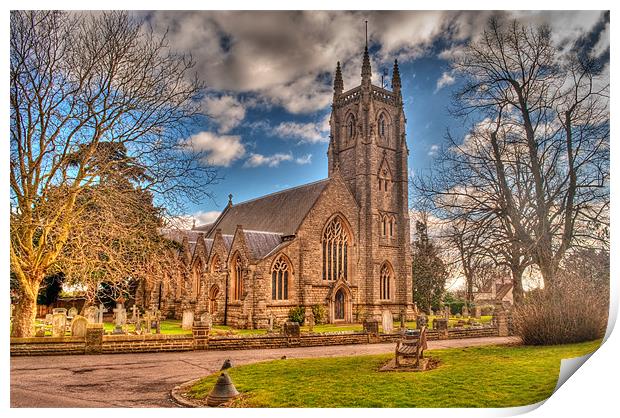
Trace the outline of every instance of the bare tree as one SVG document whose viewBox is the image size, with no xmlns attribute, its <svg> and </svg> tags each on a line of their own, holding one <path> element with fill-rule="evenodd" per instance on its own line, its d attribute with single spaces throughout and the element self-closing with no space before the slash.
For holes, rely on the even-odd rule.
<svg viewBox="0 0 620 418">
<path fill-rule="evenodd" d="M 11 12 L 10 43 L 11 170 L 10 175 L 11 205 L 11 269 L 20 284 L 12 331 L 13 336 L 29 336 L 33 333 L 37 294 L 44 276 L 54 272 L 63 264 L 67 267 L 73 260 L 66 258 L 68 241 L 75 238 L 76 227 L 88 217 L 87 212 L 92 205 L 94 185 L 105 189 L 106 176 L 118 168 L 118 160 L 104 161 L 95 157 L 102 143 L 121 145 L 126 151 L 126 159 L 143 173 L 135 185 L 172 205 L 182 199 L 199 199 L 206 194 L 205 186 L 215 179 L 215 171 L 200 164 L 199 159 L 187 149 L 179 146 L 179 139 L 187 134 L 186 128 L 193 117 L 198 115 L 202 84 L 191 74 L 192 62 L 189 57 L 172 52 L 164 37 L 159 37 L 123 12 L 72 13 L 58 12 L 17 12 Z M 98 201 L 113 210 L 115 200 Z M 91 242 L 83 241 L 79 245 L 97 245 L 95 236 Z"/>
<path fill-rule="evenodd" d="M 546 27 L 526 27 L 515 21 L 507 24 L 497 19 L 492 19 L 480 40 L 472 42 L 453 62 L 454 70 L 466 80 L 464 86 L 456 96 L 457 112 L 462 115 L 482 115 L 490 121 L 485 134 L 490 140 L 492 163 L 495 168 L 501 213 L 522 248 L 529 248 L 547 286 L 553 286 L 559 264 L 576 236 L 575 225 L 586 218 L 598 223 L 609 204 L 609 131 L 608 82 L 600 74 L 600 63 L 584 54 L 574 53 L 560 55 L 552 43 L 550 30 Z M 518 193 L 527 196 L 527 207 L 520 207 Z M 505 159 L 506 154 L 519 160 Z M 511 152 L 502 152 L 509 147 Z"/>
</svg>

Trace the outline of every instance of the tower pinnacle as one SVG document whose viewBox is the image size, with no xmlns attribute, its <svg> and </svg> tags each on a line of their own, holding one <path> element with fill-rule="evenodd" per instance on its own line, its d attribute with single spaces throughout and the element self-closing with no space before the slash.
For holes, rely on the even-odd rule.
<svg viewBox="0 0 620 418">
<path fill-rule="evenodd" d="M 401 82 L 398 64 L 397 60 L 395 60 L 394 63 L 392 79 L 392 89 L 395 93 L 400 94 L 401 86 Z"/>
<path fill-rule="evenodd" d="M 334 79 L 334 96 L 342 94 L 344 88 L 341 70 L 340 63 L 338 60 L 335 76 Z"/>
</svg>

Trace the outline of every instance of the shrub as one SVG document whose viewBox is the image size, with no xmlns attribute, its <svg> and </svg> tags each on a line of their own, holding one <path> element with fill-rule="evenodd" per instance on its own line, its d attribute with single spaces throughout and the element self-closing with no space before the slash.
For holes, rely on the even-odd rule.
<svg viewBox="0 0 620 418">
<path fill-rule="evenodd" d="M 298 324 L 302 325 L 304 324 L 305 316 L 305 308 L 303 307 L 298 306 L 290 309 L 289 314 L 289 320 L 295 322 L 300 323 Z"/>
<path fill-rule="evenodd" d="M 486 316 L 492 315 L 494 311 L 494 306 L 492 305 L 481 305 L 481 315 Z"/>
<path fill-rule="evenodd" d="M 312 306 L 312 312 L 314 317 L 315 323 L 316 324 L 323 324 L 326 322 L 327 316 L 327 311 L 324 305 L 320 304 L 316 304 Z"/>
<path fill-rule="evenodd" d="M 521 337 L 524 344 L 533 345 L 541 345 L 564 344 L 589 341 L 602 337 L 606 329 L 608 310 L 606 294 L 609 288 L 603 289 L 589 281 L 579 278 L 567 276 L 557 278 L 558 282 L 552 289 L 542 289 L 528 292 L 521 306 L 515 308 L 513 318 L 513 325 L 515 333 Z"/>
</svg>

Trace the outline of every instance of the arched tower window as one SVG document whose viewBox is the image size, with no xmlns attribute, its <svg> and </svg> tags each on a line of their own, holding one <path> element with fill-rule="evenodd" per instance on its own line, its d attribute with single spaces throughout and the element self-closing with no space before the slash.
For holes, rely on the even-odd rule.
<svg viewBox="0 0 620 418">
<path fill-rule="evenodd" d="M 381 114 L 379 118 L 378 125 L 378 133 L 380 137 L 385 137 L 386 125 L 385 115 L 383 114 Z"/>
<path fill-rule="evenodd" d="M 237 255 L 233 262 L 232 269 L 232 276 L 233 274 L 232 281 L 232 297 L 234 301 L 240 300 L 243 294 L 243 274 L 242 263 L 241 259 L 239 255 Z"/>
<path fill-rule="evenodd" d="M 214 315 L 217 311 L 217 299 L 219 292 L 219 287 L 215 284 L 211 286 L 211 287 L 208 294 L 209 298 L 208 304 L 208 312 Z"/>
<path fill-rule="evenodd" d="M 393 274 L 390 266 L 387 262 L 382 265 L 380 272 L 380 300 L 391 300 L 391 283 L 393 278 Z"/>
<path fill-rule="evenodd" d="M 286 258 L 281 255 L 274 264 L 272 268 L 272 300 L 288 300 L 289 276 L 289 265 Z"/>
<path fill-rule="evenodd" d="M 395 220 L 393 216 L 391 216 L 389 222 L 389 236 L 392 237 L 394 236 L 395 228 Z"/>
<path fill-rule="evenodd" d="M 347 280 L 349 238 L 341 219 L 338 217 L 334 217 L 326 228 L 323 237 L 323 280 L 336 280 L 341 277 L 345 280 Z"/>
<path fill-rule="evenodd" d="M 347 122 L 347 137 L 350 139 L 354 137 L 355 133 L 355 118 L 351 115 L 350 115 Z"/>
<path fill-rule="evenodd" d="M 382 215 L 381 218 L 381 232 L 382 236 L 386 236 L 387 232 L 387 217 L 386 215 Z"/>
</svg>

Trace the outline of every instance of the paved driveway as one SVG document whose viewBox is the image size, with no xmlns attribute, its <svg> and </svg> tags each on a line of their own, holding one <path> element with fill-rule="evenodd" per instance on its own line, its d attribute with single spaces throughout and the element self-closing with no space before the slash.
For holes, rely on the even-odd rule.
<svg viewBox="0 0 620 418">
<path fill-rule="evenodd" d="M 331 357 L 340 356 L 387 353 L 394 349 L 394 344 L 379 344 L 231 351 L 199 351 L 168 353 L 146 353 L 136 354 L 11 357 L 11 407 L 172 407 L 176 406 L 169 398 L 169 392 L 175 385 L 218 371 L 225 359 L 230 358 L 234 366 L 279 358 L 285 355 L 290 358 Z M 429 349 L 433 349 L 510 343 L 519 341 L 513 337 L 491 337 L 456 340 L 429 341 Z"/>
</svg>

